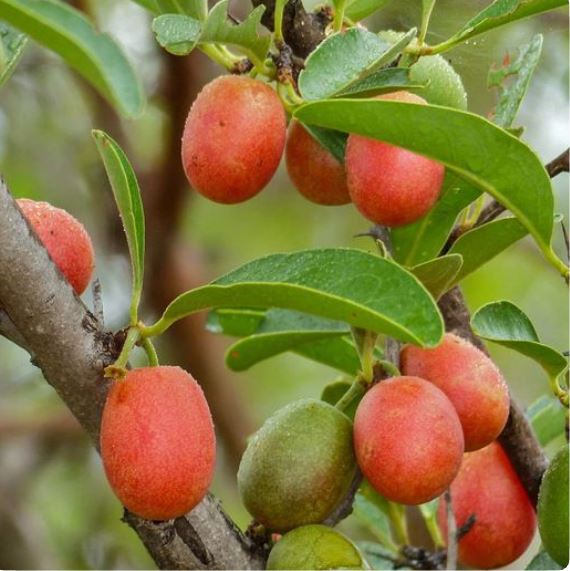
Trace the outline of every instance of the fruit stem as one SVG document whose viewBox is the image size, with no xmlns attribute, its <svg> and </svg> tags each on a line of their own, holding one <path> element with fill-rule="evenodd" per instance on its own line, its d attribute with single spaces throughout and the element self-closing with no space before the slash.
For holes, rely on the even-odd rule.
<svg viewBox="0 0 570 571">
<path fill-rule="evenodd" d="M 397 377 L 401 375 L 400 371 L 394 364 L 389 361 L 385 360 L 378 360 L 374 363 L 380 364 L 386 373 L 392 377 Z"/>
<path fill-rule="evenodd" d="M 352 330 L 352 335 L 360 357 L 362 373 L 362 377 L 366 383 L 371 383 L 373 379 L 374 351 L 378 336 L 376 333 L 359 328 L 353 327 Z"/>
<path fill-rule="evenodd" d="M 332 27 L 334 32 L 338 32 L 341 31 L 344 20 L 344 15 L 346 4 L 346 0 L 339 0 L 337 4 L 337 8 L 335 12 L 333 23 Z"/>
<path fill-rule="evenodd" d="M 442 535 L 439 527 L 437 523 L 435 515 L 428 517 L 424 517 L 424 522 L 436 549 L 445 547 L 445 542 Z"/>
<path fill-rule="evenodd" d="M 141 345 L 145 352 L 147 356 L 149 366 L 159 366 L 159 361 L 157 353 L 155 348 L 152 342 L 148 337 L 142 340 Z"/>
<path fill-rule="evenodd" d="M 199 45 L 199 49 L 206 55 L 215 62 L 229 71 L 232 70 L 237 60 L 233 56 L 229 51 L 223 51 L 218 45 L 205 43 Z"/>
<path fill-rule="evenodd" d="M 358 376 L 349 388 L 344 394 L 337 402 L 334 407 L 341 411 L 345 411 L 352 403 L 356 399 L 364 395 L 366 388 L 368 384 L 362 377 Z"/>
<path fill-rule="evenodd" d="M 406 526 L 405 507 L 394 502 L 388 501 L 388 514 L 398 541 L 400 543 L 404 545 L 409 545 L 409 539 Z"/>
<path fill-rule="evenodd" d="M 131 352 L 137 342 L 140 338 L 140 331 L 138 327 L 130 327 L 127 334 L 123 347 L 119 356 L 115 362 L 112 366 L 114 370 L 125 369 Z"/>
<path fill-rule="evenodd" d="M 284 41 L 282 29 L 283 15 L 283 11 L 287 0 L 276 0 L 275 4 L 274 15 L 274 38 L 276 42 L 280 42 Z"/>
</svg>

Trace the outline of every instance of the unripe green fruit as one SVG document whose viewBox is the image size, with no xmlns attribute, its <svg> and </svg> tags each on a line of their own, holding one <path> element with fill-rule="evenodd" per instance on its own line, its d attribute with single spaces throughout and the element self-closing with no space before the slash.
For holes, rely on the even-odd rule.
<svg viewBox="0 0 570 571">
<path fill-rule="evenodd" d="M 123 379 L 115 381 L 111 388 L 103 411 L 100 440 L 103 465 L 112 489 L 127 509 L 144 518 L 154 520 L 166 520 L 181 516 L 196 506 L 206 494 L 213 476 L 215 461 L 215 435 L 208 405 L 200 387 L 190 375 L 179 367 L 157 366 L 131 370 Z"/>
<path fill-rule="evenodd" d="M 564 568 L 569 564 L 569 448 L 566 444 L 555 456 L 544 475 L 540 488 L 538 506 L 538 521 L 540 534 L 544 547 L 551 557 Z"/>
<path fill-rule="evenodd" d="M 321 525 L 307 525 L 289 532 L 278 541 L 270 553 L 267 563 L 266 570 L 319 570 L 342 569 L 367 569 L 366 564 L 360 552 L 352 542 L 340 533 L 328 527 Z"/>
<path fill-rule="evenodd" d="M 352 444 L 352 424 L 346 416 L 329 404 L 313 399 L 303 399 L 284 407 L 267 420 L 250 441 L 241 461 L 238 473 L 238 484 L 240 493 L 245 506 L 255 520 L 274 531 L 286 531 L 303 525 L 322 522 L 340 502 L 348 490 L 355 473 L 356 467 Z"/>
</svg>

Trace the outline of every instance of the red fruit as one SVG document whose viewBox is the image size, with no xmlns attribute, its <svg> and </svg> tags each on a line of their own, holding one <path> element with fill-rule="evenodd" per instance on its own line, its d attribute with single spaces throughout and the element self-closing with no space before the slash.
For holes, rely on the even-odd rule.
<svg viewBox="0 0 570 571">
<path fill-rule="evenodd" d="M 290 124 L 286 147 L 286 164 L 289 176 L 299 192 L 312 202 L 323 205 L 342 205 L 351 202 L 346 181 L 346 175 L 344 167 L 339 161 L 312 137 L 300 123 L 294 121 Z"/>
<path fill-rule="evenodd" d="M 456 409 L 463 428 L 466 451 L 476 450 L 487 445 L 497 438 L 504 427 L 508 417 L 510 400 L 507 385 L 495 364 L 479 349 L 467 341 L 448 333 L 439 346 L 433 349 L 424 349 L 409 345 L 404 348 L 401 355 L 401 368 L 406 375 L 416 375 L 433 383 L 443 391 L 451 401 Z"/>
<path fill-rule="evenodd" d="M 83 225 L 66 211 L 55 207 L 46 202 L 39 202 L 28 199 L 18 199 L 17 204 L 48 252 L 53 261 L 78 295 L 84 292 L 91 278 L 94 266 L 94 253 L 92 243 L 88 234 Z"/>
<path fill-rule="evenodd" d="M 393 227 L 409 224 L 424 216 L 432 207 L 439 197 L 444 177 L 444 166 L 437 162 L 402 148 L 383 142 L 358 135 L 352 134 L 348 137 L 345 160 L 349 192 L 352 200 L 360 212 L 368 219 L 378 224 Z M 417 104 L 426 104 L 422 98 L 404 91 L 383 95 L 377 98 Z"/>
<path fill-rule="evenodd" d="M 213 201 L 226 204 L 239 203 L 252 197 L 262 190 L 272 177 L 278 167 L 285 143 L 286 131 L 286 119 L 284 109 L 275 91 L 262 82 L 242 76 L 220 76 L 205 86 L 194 102 L 187 118 L 182 139 L 182 162 L 189 182 L 198 192 Z"/>
<path fill-rule="evenodd" d="M 115 381 L 109 393 L 103 412 L 100 441 L 103 463 L 108 480 L 115 493 L 127 509 L 144 518 L 155 520 L 165 520 L 181 516 L 196 506 L 205 495 L 212 481 L 215 461 L 215 436 L 209 408 L 201 389 L 190 374 L 178 367 L 160 366 L 130 370 L 123 379 Z"/>
<path fill-rule="evenodd" d="M 476 521 L 472 528 L 459 542 L 459 559 L 463 564 L 480 569 L 491 569 L 509 564 L 523 554 L 533 539 L 536 528 L 536 516 L 529 498 L 502 447 L 496 442 L 480 450 L 465 454 L 459 474 L 451 486 L 451 503 L 458 527 L 462 526 L 471 514 L 475 515 Z M 438 514 L 439 523 L 445 538 L 447 533 L 446 503 L 442 500 Z"/>
<path fill-rule="evenodd" d="M 432 384 L 418 377 L 404 376 L 382 381 L 367 392 L 358 407 L 354 422 L 354 443 L 358 463 L 363 473 L 375 489 L 389 500 L 405 504 L 420 504 L 435 498 L 447 489 L 459 470 L 464 448 L 461 426 L 454 408 L 443 392 Z"/>
</svg>

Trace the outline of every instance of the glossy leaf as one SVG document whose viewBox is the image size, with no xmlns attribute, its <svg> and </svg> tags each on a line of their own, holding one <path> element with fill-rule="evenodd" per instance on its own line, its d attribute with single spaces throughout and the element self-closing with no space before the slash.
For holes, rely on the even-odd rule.
<svg viewBox="0 0 570 571">
<path fill-rule="evenodd" d="M 303 97 L 307 100 L 318 100 L 338 94 L 346 90 L 384 65 L 390 63 L 415 36 L 416 31 L 412 30 L 394 45 L 386 41 L 374 34 L 361 28 L 356 27 L 343 32 L 333 34 L 320 44 L 309 56 L 305 62 L 305 66 L 299 77 L 299 89 Z"/>
<path fill-rule="evenodd" d="M 422 282 L 436 300 L 444 293 L 450 289 L 462 267 L 463 261 L 462 256 L 456 253 L 439 257 L 411 268 L 411 272 Z"/>
<path fill-rule="evenodd" d="M 207 285 L 181 295 L 168 306 L 159 322 L 145 331 L 146 336 L 159 334 L 175 321 L 189 314 L 211 307 L 275 307 L 300 311 L 336 320 L 372 331 L 385 333 L 400 340 L 426 346 L 436 346 L 444 333 L 441 316 L 433 299 L 415 277 L 393 262 L 360 250 L 338 248 L 302 251 L 289 254 L 274 254 L 251 262 Z"/>
<path fill-rule="evenodd" d="M 355 22 L 359 21 L 365 18 L 384 7 L 391 0 L 355 0 L 349 3 L 345 11 L 345 16 Z"/>
<path fill-rule="evenodd" d="M 157 42 L 165 49 L 172 54 L 181 56 L 190 53 L 196 45 L 200 37 L 201 25 L 199 21 L 191 17 L 178 14 L 166 14 L 155 18 L 152 24 L 152 29 L 155 34 Z"/>
<path fill-rule="evenodd" d="M 92 133 L 109 179 L 125 231 L 130 255 L 133 276 L 131 310 L 131 324 L 135 325 L 137 321 L 137 311 L 141 296 L 143 284 L 145 247 L 145 226 L 143 206 L 139 188 L 136 176 L 125 154 L 116 142 L 103 131 L 94 130 Z"/>
<path fill-rule="evenodd" d="M 237 337 L 243 337 L 254 334 L 265 318 L 266 311 L 254 309 L 218 309 L 210 312 L 207 319 L 206 328 L 209 332 Z"/>
<path fill-rule="evenodd" d="M 306 358 L 325 365 L 352 376 L 356 375 L 360 369 L 360 360 L 352 342 L 348 337 L 331 337 L 297 346 L 293 351 L 295 353 Z"/>
<path fill-rule="evenodd" d="M 339 131 L 321 128 L 310 125 L 304 125 L 304 128 L 327 150 L 340 162 L 344 163 L 345 152 L 348 135 Z"/>
<path fill-rule="evenodd" d="M 340 97 L 372 97 L 384 93 L 402 89 L 409 90 L 421 89 L 424 85 L 412 82 L 409 77 L 409 68 L 398 67 L 394 68 L 381 69 L 354 83 L 337 95 Z"/>
<path fill-rule="evenodd" d="M 549 176 L 535 153 L 524 143 L 480 116 L 449 108 L 381 100 L 355 100 L 337 99 L 305 104 L 296 111 L 295 116 L 304 123 L 355 133 L 397 145 L 441 162 L 470 184 L 492 195 L 515 215 L 533 236 L 547 258 L 561 273 L 567 274 L 568 268 L 554 253 L 551 246 L 553 223 L 553 196 Z"/>
<path fill-rule="evenodd" d="M 543 447 L 547 445 L 553 440 L 563 435 L 565 430 L 566 409 L 563 407 L 558 399 L 551 396 L 542 395 L 528 407 L 526 413 L 531 423 L 538 440 Z"/>
<path fill-rule="evenodd" d="M 458 238 L 450 249 L 448 254 L 460 254 L 463 258 L 463 265 L 451 285 L 456 284 L 528 234 L 527 229 L 514 217 L 496 220 L 475 228 L 465 233 Z"/>
<path fill-rule="evenodd" d="M 25 47 L 27 43 L 27 39 L 26 35 L 1 21 L 0 22 L 0 87 L 6 82 L 12 74 L 23 53 Z"/>
<path fill-rule="evenodd" d="M 134 71 L 122 51 L 110 36 L 98 32 L 81 12 L 57 0 L 0 0 L 0 12 L 2 19 L 25 33 L 44 46 L 57 53 L 124 114 L 130 117 L 138 115 L 142 110 L 144 103 L 143 92 Z"/>
</svg>

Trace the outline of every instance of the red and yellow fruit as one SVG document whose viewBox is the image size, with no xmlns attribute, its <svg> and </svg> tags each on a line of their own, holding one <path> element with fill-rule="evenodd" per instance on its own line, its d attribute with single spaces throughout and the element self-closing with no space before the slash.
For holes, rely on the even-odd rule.
<svg viewBox="0 0 570 571">
<path fill-rule="evenodd" d="M 530 500 L 507 456 L 501 446 L 495 442 L 482 449 L 465 454 L 460 472 L 451 486 L 451 501 L 457 525 L 460 528 L 473 513 L 476 519 L 473 526 L 458 543 L 459 559 L 464 565 L 480 569 L 490 569 L 507 565 L 515 560 L 523 554 L 531 542 L 536 529 L 536 516 Z M 447 535 L 447 524 L 446 503 L 442 500 L 437 517 L 445 538 Z"/>
<path fill-rule="evenodd" d="M 359 404 L 354 421 L 354 443 L 358 464 L 366 478 L 377 491 L 388 499 L 402 504 L 419 504 L 432 500 L 444 492 L 458 473 L 464 449 L 463 434 L 457 413 L 446 395 L 432 384 L 418 377 L 402 376 L 382 381 L 370 389 Z"/>
<path fill-rule="evenodd" d="M 53 261 L 78 295 L 84 292 L 91 278 L 94 266 L 94 253 L 91 240 L 83 225 L 66 211 L 55 207 L 46 202 L 40 202 L 27 199 L 18 199 L 17 203 L 25 217 L 30 224 L 50 255 Z"/>
<path fill-rule="evenodd" d="M 401 355 L 401 369 L 407 375 L 415 375 L 430 381 L 442 390 L 452 402 L 457 412 L 463 428 L 466 452 L 484 447 L 496 439 L 504 427 L 508 417 L 510 400 L 507 386 L 500 372 L 491 359 L 476 347 L 467 341 L 448 333 L 438 347 L 431 349 L 425 349 L 409 345 L 404 348 Z"/>
<path fill-rule="evenodd" d="M 103 412 L 100 440 L 103 463 L 109 483 L 117 496 L 127 509 L 144 518 L 155 520 L 165 520 L 181 516 L 199 503 L 206 494 L 213 476 L 215 460 L 215 436 L 209 408 L 201 389 L 192 376 L 179 367 L 159 366 L 132 370 L 122 379 L 115 381 L 110 390 Z"/>
<path fill-rule="evenodd" d="M 401 226 L 414 222 L 426 214 L 434 205 L 440 194 L 444 177 L 444 168 L 442 164 L 402 148 L 380 141 L 354 134 L 348 137 L 345 161 L 348 186 L 351 198 L 358 210 L 367 218 L 375 223 L 391 227 Z M 426 104 L 425 100 L 418 96 L 404 91 L 381 95 L 377 98 L 415 104 Z"/>
<path fill-rule="evenodd" d="M 266 84 L 250 78 L 239 76 L 220 76 L 205 86 L 194 102 L 187 118 L 182 139 L 182 163 L 190 184 L 201 194 L 213 201 L 226 204 L 239 203 L 252 197 L 262 190 L 270 180 L 278 167 L 285 143 L 286 133 L 286 119 L 283 107 L 277 94 Z"/>
<path fill-rule="evenodd" d="M 317 141 L 312 137 L 300 123 L 294 121 L 290 124 L 286 147 L 286 164 L 288 173 L 293 183 L 302 195 L 312 202 L 322 205 L 339 205 L 346 204 L 351 201 L 347 186 L 345 169 L 343 165 Z"/>
</svg>

